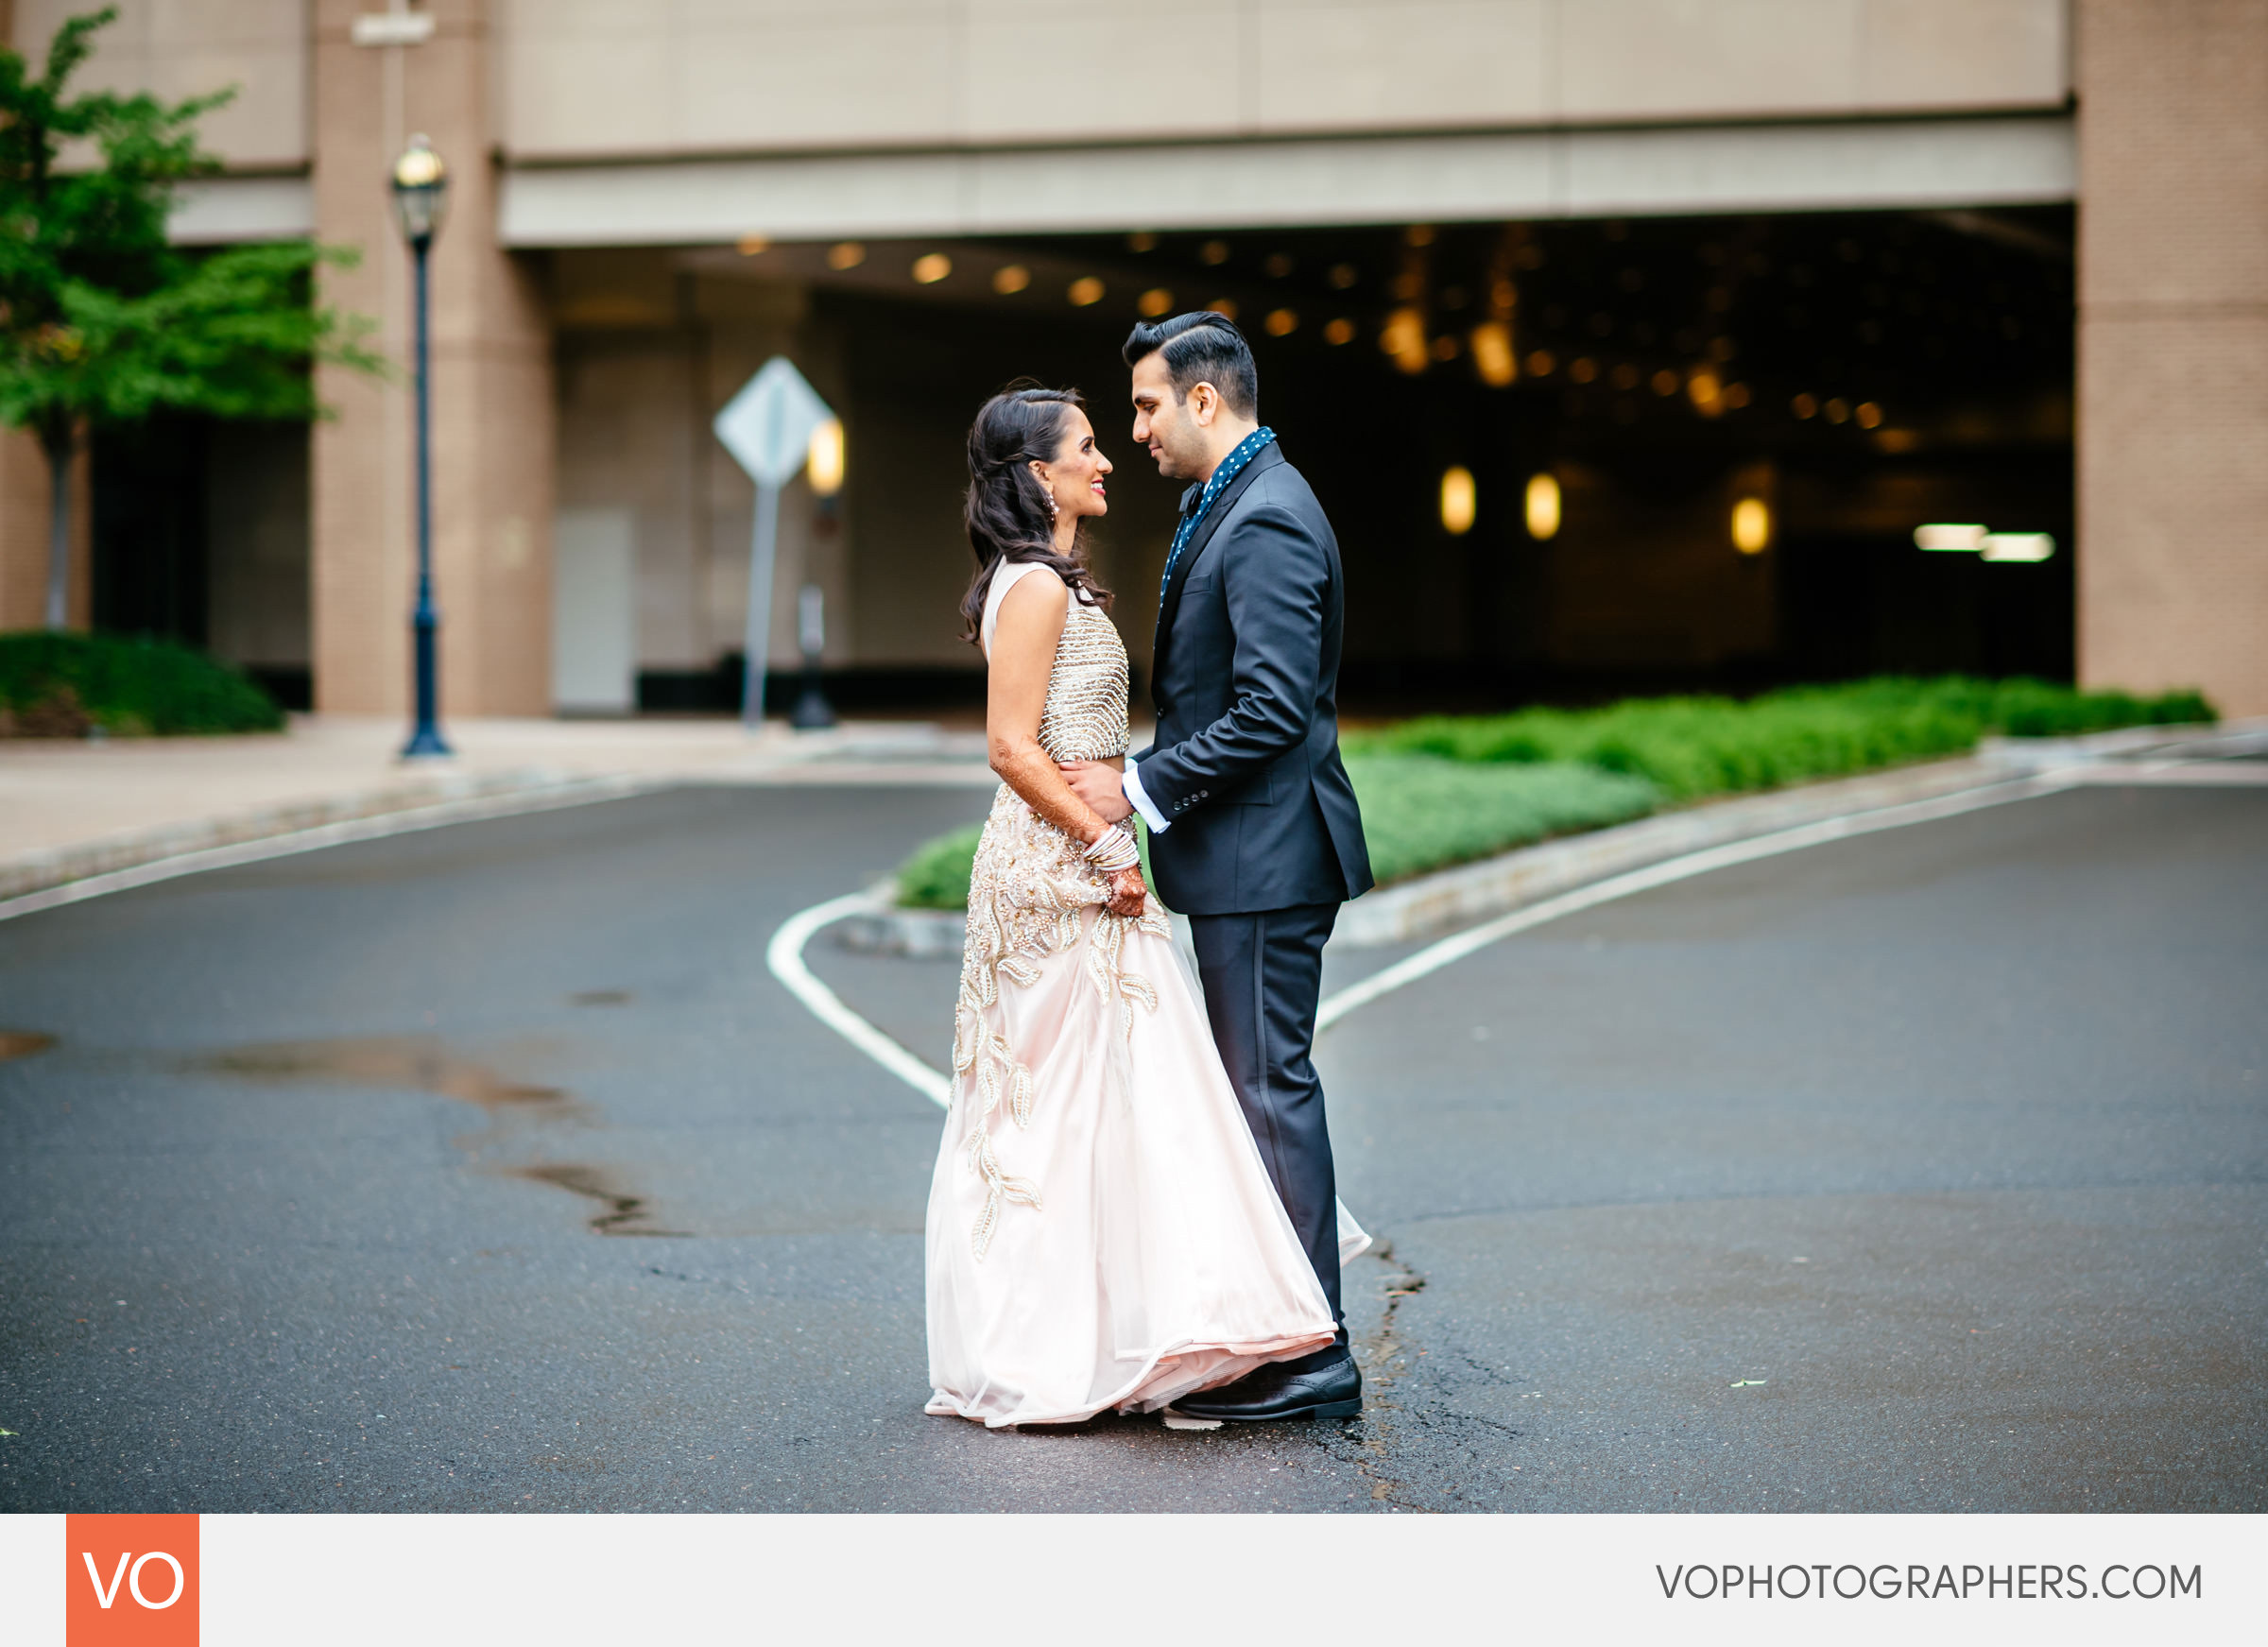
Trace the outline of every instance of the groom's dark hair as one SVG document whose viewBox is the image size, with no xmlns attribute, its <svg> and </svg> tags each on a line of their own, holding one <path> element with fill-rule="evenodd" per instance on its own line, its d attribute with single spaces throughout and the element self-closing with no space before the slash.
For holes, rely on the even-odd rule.
<svg viewBox="0 0 2268 1647">
<path fill-rule="evenodd" d="M 1123 358 L 1129 369 L 1154 353 L 1162 353 L 1177 402 L 1185 402 L 1191 389 L 1200 382 L 1211 382 L 1228 409 L 1241 417 L 1257 418 L 1258 385 L 1256 365 L 1248 343 L 1232 320 L 1214 310 L 1182 314 L 1160 322 L 1136 324 L 1123 348 Z"/>
</svg>

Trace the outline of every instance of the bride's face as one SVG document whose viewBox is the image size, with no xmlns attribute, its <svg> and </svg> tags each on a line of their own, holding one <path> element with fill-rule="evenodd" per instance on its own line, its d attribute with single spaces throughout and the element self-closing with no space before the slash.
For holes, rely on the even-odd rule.
<svg viewBox="0 0 2268 1647">
<path fill-rule="evenodd" d="M 1108 508 L 1105 481 L 1114 467 L 1098 450 L 1090 420 L 1074 406 L 1066 411 L 1060 444 L 1053 463 L 1032 465 L 1041 483 L 1053 495 L 1063 519 L 1105 515 Z"/>
</svg>

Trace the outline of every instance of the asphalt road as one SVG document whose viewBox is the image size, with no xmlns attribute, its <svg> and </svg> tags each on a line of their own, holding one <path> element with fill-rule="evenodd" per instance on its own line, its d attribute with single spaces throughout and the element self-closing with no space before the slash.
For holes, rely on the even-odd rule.
<svg viewBox="0 0 2268 1647">
<path fill-rule="evenodd" d="M 983 812 L 971 790 L 699 789 L 412 835 L 187 879 L 0 923 L 0 1031 L 56 1038 L 0 1042 L 1 1510 L 1447 1509 L 2260 1510 L 2268 1500 L 2268 788 L 2084 790 L 1820 848 L 1676 884 L 1515 936 L 1348 1018 L 1323 1042 L 1346 1198 L 1391 1248 L 1349 1278 L 1374 1404 L 1356 1424 L 1170 1433 L 1150 1418 L 1011 1434 L 923 1415 L 920 1224 L 938 1112 L 813 1021 L 765 972 L 764 943 L 792 911 L 864 883 L 920 838 Z M 821 935 L 809 958 L 857 1007 L 939 1061 L 954 967 L 847 954 Z M 1338 983 L 1385 957 L 1333 955 Z"/>
</svg>

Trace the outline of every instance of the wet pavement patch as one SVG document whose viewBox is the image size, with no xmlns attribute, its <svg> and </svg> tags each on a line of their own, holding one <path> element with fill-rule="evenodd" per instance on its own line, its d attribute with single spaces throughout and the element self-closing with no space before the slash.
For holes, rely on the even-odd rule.
<svg viewBox="0 0 2268 1647">
<path fill-rule="evenodd" d="M 600 1204 L 605 1210 L 588 1220 L 590 1229 L 601 1235 L 681 1238 L 690 1232 L 656 1228 L 650 1225 L 651 1214 L 644 1198 L 624 1193 L 597 1169 L 580 1165 L 554 1163 L 509 1169 L 504 1175 L 555 1187 Z"/>
<path fill-rule="evenodd" d="M 30 1056 L 52 1048 L 56 1043 L 56 1037 L 35 1032 L 0 1030 L 0 1062 Z"/>
<path fill-rule="evenodd" d="M 577 1006 L 617 1006 L 630 1004 L 634 998 L 633 992 L 627 989 L 593 989 L 576 992 L 568 997 L 570 1004 Z"/>
<path fill-rule="evenodd" d="M 198 1055 L 181 1065 L 187 1072 L 277 1083 L 322 1082 L 383 1089 L 408 1089 L 433 1093 L 477 1107 L 490 1116 L 490 1131 L 456 1141 L 476 1157 L 501 1137 L 508 1137 L 521 1118 L 545 1123 L 593 1121 L 593 1115 L 561 1088 L 515 1080 L 489 1065 L 455 1052 L 431 1038 L 364 1037 L 252 1044 Z M 647 1199 L 624 1191 L 600 1169 L 579 1164 L 542 1163 L 496 1169 L 501 1175 L 549 1185 L 601 1205 L 587 1224 L 592 1232 L 611 1236 L 679 1237 L 689 1232 L 656 1227 Z"/>
<path fill-rule="evenodd" d="M 329 1039 L 251 1045 L 203 1055 L 188 1062 L 192 1072 L 275 1081 L 323 1080 L 356 1086 L 423 1090 L 491 1110 L 561 1104 L 569 1095 L 560 1088 L 514 1082 L 486 1065 L 455 1055 L 433 1040 L 411 1038 L 344 1038 Z"/>
</svg>

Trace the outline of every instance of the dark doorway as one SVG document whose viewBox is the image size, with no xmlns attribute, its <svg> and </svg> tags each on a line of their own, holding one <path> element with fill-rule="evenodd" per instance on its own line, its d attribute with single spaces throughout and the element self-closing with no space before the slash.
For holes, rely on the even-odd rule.
<svg viewBox="0 0 2268 1647">
<path fill-rule="evenodd" d="M 92 445 L 92 536 L 94 626 L 100 630 L 165 640 L 201 648 L 208 639 L 206 459 L 210 423 L 201 418 L 159 415 L 141 423 L 98 431 Z"/>
<path fill-rule="evenodd" d="M 242 669 L 286 709 L 306 710 L 313 698 L 308 630 L 308 455 L 305 424 L 218 420 L 162 413 L 142 423 L 99 431 L 92 447 L 92 534 L 94 626 L 103 631 L 161 639 L 202 649 Z"/>
</svg>

